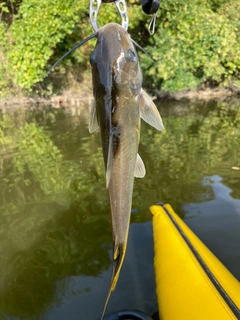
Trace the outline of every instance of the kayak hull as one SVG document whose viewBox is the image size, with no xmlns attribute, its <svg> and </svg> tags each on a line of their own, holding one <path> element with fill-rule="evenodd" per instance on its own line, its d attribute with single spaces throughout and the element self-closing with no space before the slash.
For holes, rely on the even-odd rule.
<svg viewBox="0 0 240 320">
<path fill-rule="evenodd" d="M 225 267 L 188 227 L 173 210 L 170 205 L 161 206 L 159 205 L 150 207 L 153 217 L 154 251 L 155 253 L 154 262 L 160 320 L 181 320 L 236 319 L 240 319 L 240 283 Z"/>
</svg>

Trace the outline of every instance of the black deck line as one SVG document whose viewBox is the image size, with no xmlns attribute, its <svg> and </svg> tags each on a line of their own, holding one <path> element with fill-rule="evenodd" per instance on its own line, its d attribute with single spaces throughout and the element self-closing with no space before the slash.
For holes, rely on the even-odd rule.
<svg viewBox="0 0 240 320">
<path fill-rule="evenodd" d="M 165 204 L 157 204 L 161 206 L 163 206 L 162 207 L 170 219 L 185 241 L 197 260 L 207 275 L 210 280 L 224 300 L 237 319 L 240 319 L 240 311 L 233 301 L 231 299 L 217 280 L 203 260 L 199 254 L 189 240 L 185 234 L 179 226 L 176 221 L 172 216 L 164 205 Z"/>
</svg>

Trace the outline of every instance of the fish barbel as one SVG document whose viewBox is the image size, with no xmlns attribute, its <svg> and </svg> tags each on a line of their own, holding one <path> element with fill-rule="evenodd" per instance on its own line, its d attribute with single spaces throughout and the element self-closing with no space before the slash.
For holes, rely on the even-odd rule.
<svg viewBox="0 0 240 320">
<path fill-rule="evenodd" d="M 114 23 L 109 23 L 97 31 L 97 43 L 95 48 L 91 55 L 90 60 L 92 68 L 92 77 L 94 101 L 91 109 L 89 125 L 89 131 L 92 132 L 100 127 L 102 145 L 106 176 L 106 186 L 108 190 L 111 208 L 113 243 L 113 266 L 111 283 L 101 319 L 102 319 L 111 293 L 115 288 L 126 252 L 131 210 L 134 177 L 144 177 L 145 173 L 145 168 L 142 160 L 138 154 L 138 148 L 140 137 L 140 117 L 158 130 L 164 129 L 160 115 L 156 107 L 150 98 L 142 89 L 142 73 L 137 55 L 132 41 L 129 34 L 121 25 Z"/>
</svg>

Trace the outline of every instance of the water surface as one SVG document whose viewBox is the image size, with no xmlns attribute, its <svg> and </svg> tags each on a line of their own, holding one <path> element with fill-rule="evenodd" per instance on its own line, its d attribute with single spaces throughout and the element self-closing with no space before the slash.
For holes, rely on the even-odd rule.
<svg viewBox="0 0 240 320">
<path fill-rule="evenodd" d="M 110 211 L 107 195 L 99 132 L 90 135 L 88 131 L 88 106 L 80 107 L 71 106 L 57 109 L 39 106 L 35 108 L 9 108 L 0 110 L 0 319 L 41 319 L 45 320 L 78 319 L 95 320 L 100 316 L 108 289 L 111 273 L 111 253 L 112 243 Z M 190 102 L 167 102 L 159 105 L 166 131 L 160 132 L 142 122 L 141 139 L 139 152 L 145 164 L 147 173 L 144 179 L 136 179 L 133 196 L 133 205 L 127 254 L 117 287 L 110 300 L 107 312 L 128 308 L 141 310 L 151 315 L 157 310 L 153 264 L 153 247 L 151 217 L 149 206 L 160 201 L 171 204 L 174 209 L 235 276 L 240 281 L 240 169 L 240 101 L 198 103 Z"/>
</svg>

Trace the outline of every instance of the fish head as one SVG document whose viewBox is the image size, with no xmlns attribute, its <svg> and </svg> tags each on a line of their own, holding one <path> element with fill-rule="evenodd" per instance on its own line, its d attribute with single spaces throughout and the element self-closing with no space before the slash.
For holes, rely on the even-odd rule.
<svg viewBox="0 0 240 320">
<path fill-rule="evenodd" d="M 97 41 L 96 46 L 90 57 L 90 62 L 92 67 L 93 79 L 93 87 L 99 86 L 103 86 L 109 90 L 113 88 L 122 90 L 125 86 L 129 90 L 134 90 L 138 94 L 140 91 L 142 84 L 142 73 L 136 51 L 129 34 L 121 25 L 114 23 L 109 23 L 98 30 L 97 35 Z"/>
</svg>

